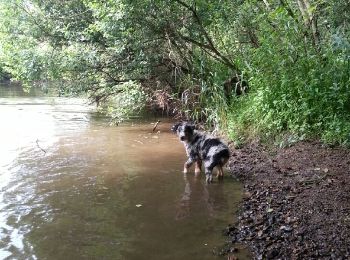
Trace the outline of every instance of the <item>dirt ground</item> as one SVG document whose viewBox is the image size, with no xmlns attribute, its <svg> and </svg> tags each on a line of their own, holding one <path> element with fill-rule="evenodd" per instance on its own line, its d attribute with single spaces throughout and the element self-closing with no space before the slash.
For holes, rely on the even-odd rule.
<svg viewBox="0 0 350 260">
<path fill-rule="evenodd" d="M 267 148 L 261 145 L 252 143 L 240 149 L 234 149 L 232 159 L 229 165 L 233 175 L 242 181 L 244 185 L 244 197 L 239 214 L 238 222 L 227 227 L 225 234 L 229 236 L 233 246 L 227 249 L 227 253 L 234 252 L 236 243 L 245 244 L 250 249 L 254 259 L 350 259 L 350 151 L 345 149 L 324 147 L 319 142 L 302 142 L 287 148 Z M 230 254 L 228 259 L 235 259 L 234 255 Z"/>
</svg>

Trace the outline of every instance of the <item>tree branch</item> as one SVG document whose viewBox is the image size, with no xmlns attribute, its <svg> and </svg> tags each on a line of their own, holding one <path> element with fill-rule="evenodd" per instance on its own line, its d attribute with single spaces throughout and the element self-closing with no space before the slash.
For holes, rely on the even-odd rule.
<svg viewBox="0 0 350 260">
<path fill-rule="evenodd" d="M 195 41 L 191 39 L 193 44 L 194 43 L 198 46 L 202 48 L 204 48 L 213 52 L 222 62 L 233 70 L 235 71 L 239 71 L 235 64 L 222 54 L 215 46 L 212 40 L 209 35 L 205 29 L 199 16 L 196 10 L 191 6 L 180 0 L 173 0 L 178 3 L 187 9 L 191 12 L 195 20 L 199 26 L 199 28 L 204 37 L 208 43 L 208 45 L 202 44 L 197 41 Z M 185 38 L 189 40 L 190 38 Z"/>
</svg>

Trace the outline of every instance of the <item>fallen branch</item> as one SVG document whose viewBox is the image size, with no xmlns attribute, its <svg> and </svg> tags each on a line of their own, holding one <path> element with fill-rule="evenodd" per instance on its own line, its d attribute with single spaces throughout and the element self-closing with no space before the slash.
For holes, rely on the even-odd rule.
<svg viewBox="0 0 350 260">
<path fill-rule="evenodd" d="M 153 128 L 152 132 L 156 132 L 155 131 L 158 125 L 161 121 L 159 119 Z"/>
<path fill-rule="evenodd" d="M 41 149 L 46 155 L 46 151 L 41 147 L 40 148 L 39 141 L 37 138 L 36 143 L 37 145 L 39 149 Z"/>
</svg>

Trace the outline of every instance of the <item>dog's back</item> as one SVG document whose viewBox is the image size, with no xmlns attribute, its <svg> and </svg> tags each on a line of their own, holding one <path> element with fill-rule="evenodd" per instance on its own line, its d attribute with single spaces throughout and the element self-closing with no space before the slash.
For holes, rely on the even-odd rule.
<svg viewBox="0 0 350 260">
<path fill-rule="evenodd" d="M 193 125 L 186 123 L 180 123 L 173 126 L 172 130 L 177 133 L 180 139 L 185 145 L 186 152 L 189 158 L 185 165 L 185 169 L 189 167 L 194 162 L 204 162 L 205 171 L 207 178 L 207 182 L 212 182 L 212 173 L 213 169 L 217 166 L 219 170 L 219 176 L 223 176 L 223 172 L 222 168 L 226 163 L 230 156 L 230 152 L 228 147 L 218 138 L 211 136 L 199 131 L 195 130 Z"/>
<path fill-rule="evenodd" d="M 229 149 L 220 139 L 195 130 L 193 134 L 193 140 L 190 142 L 185 144 L 187 150 L 189 150 L 188 156 L 194 155 L 198 156 L 198 158 L 204 162 L 208 161 L 208 165 L 212 170 L 215 166 L 219 165 L 223 166 L 227 161 L 229 159 L 230 153 Z"/>
</svg>

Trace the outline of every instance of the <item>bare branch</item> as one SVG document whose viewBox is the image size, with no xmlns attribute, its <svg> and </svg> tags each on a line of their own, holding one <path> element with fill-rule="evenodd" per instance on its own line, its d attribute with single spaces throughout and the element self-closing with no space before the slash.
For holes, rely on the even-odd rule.
<svg viewBox="0 0 350 260">
<path fill-rule="evenodd" d="M 37 146 L 40 150 L 44 152 L 44 154 L 46 154 L 46 150 L 43 149 L 39 144 L 39 139 L 37 139 L 36 142 Z"/>
<path fill-rule="evenodd" d="M 233 70 L 238 72 L 238 69 L 235 64 L 222 54 L 215 46 L 211 38 L 204 27 L 200 18 L 196 10 L 191 6 L 180 0 L 173 0 L 178 3 L 187 9 L 191 12 L 195 20 L 199 26 L 199 28 L 204 37 L 208 43 L 208 45 L 202 44 L 198 45 L 198 41 L 194 41 L 192 38 L 192 43 L 194 43 L 200 47 L 202 46 L 203 47 L 208 50 L 212 51 L 222 62 Z M 191 38 L 186 37 L 186 39 L 190 39 Z"/>
</svg>

